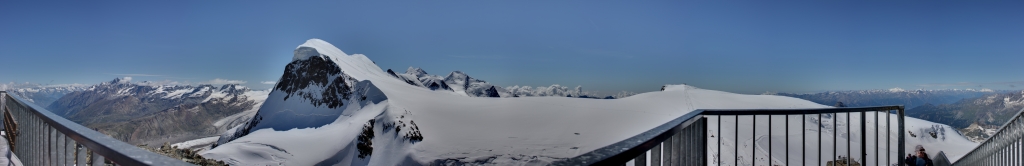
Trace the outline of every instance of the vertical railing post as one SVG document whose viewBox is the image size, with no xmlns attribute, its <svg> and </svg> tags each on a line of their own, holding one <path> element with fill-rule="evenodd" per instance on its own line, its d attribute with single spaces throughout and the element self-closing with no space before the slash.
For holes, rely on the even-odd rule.
<svg viewBox="0 0 1024 166">
<path fill-rule="evenodd" d="M 705 117 L 702 121 L 700 131 L 701 134 L 699 138 L 701 138 L 700 144 L 703 145 L 699 148 L 702 150 L 700 150 L 702 158 L 699 160 L 703 161 L 697 165 L 708 165 L 707 150 L 708 149 L 707 144 L 708 140 L 707 133 L 708 126 L 707 128 L 708 121 Z"/>
<path fill-rule="evenodd" d="M 646 166 L 647 152 L 644 153 L 640 155 L 635 158 L 634 159 L 634 165 L 637 166 Z"/>
<path fill-rule="evenodd" d="M 47 129 L 49 133 L 47 136 L 48 136 L 47 141 L 47 148 L 48 152 L 47 157 L 48 157 L 47 161 L 47 165 L 56 165 L 56 158 L 57 154 L 56 149 L 57 151 L 56 143 L 56 139 L 57 131 L 54 129 L 48 123 L 47 125 Z"/>
<path fill-rule="evenodd" d="M 904 115 L 904 108 L 905 107 L 901 106 L 898 109 L 898 132 L 899 132 L 898 137 L 898 155 L 902 155 L 906 153 L 905 148 L 905 136 Z M 905 165 L 904 161 L 902 160 L 898 160 L 898 165 Z"/>
<path fill-rule="evenodd" d="M 674 166 L 681 165 L 681 159 L 684 154 L 683 153 L 681 149 L 681 147 L 683 143 L 682 139 L 683 131 L 679 131 L 674 135 L 672 140 L 673 144 L 672 148 L 673 154 L 671 157 L 671 165 Z"/>
<path fill-rule="evenodd" d="M 96 166 L 104 166 L 104 157 L 97 153 L 96 152 L 92 152 L 91 157 L 91 165 Z"/>
<path fill-rule="evenodd" d="M 662 165 L 667 166 L 672 166 L 670 161 L 672 157 L 674 154 L 672 150 L 672 148 L 674 145 L 671 137 L 670 139 L 665 139 L 667 140 L 663 142 L 663 150 Z M 674 137 L 674 136 L 675 135 L 671 136 Z"/>
<path fill-rule="evenodd" d="M 75 143 L 71 138 L 66 135 L 65 135 L 64 139 L 66 140 L 64 144 L 65 150 L 64 149 L 65 162 L 64 160 L 65 165 L 70 166 L 74 165 L 75 155 Z"/>
<path fill-rule="evenodd" d="M 867 135 L 866 126 L 866 112 L 861 112 L 860 118 L 861 126 L 860 124 L 861 136 L 861 161 L 861 165 L 867 165 L 867 151 L 866 153 L 867 147 L 867 141 L 866 133 Z"/>
<path fill-rule="evenodd" d="M 650 165 L 653 166 L 661 166 L 661 159 L 662 147 L 664 147 L 660 144 L 656 145 L 651 151 Z"/>
<path fill-rule="evenodd" d="M 55 159 L 57 161 L 52 164 L 58 165 L 62 165 L 63 161 L 64 159 L 65 161 L 65 155 L 62 154 L 65 153 L 65 141 L 68 141 L 64 139 L 63 138 L 63 133 L 57 132 L 56 131 L 56 136 L 52 139 L 56 142 L 53 143 L 53 148 L 57 151 L 52 151 L 55 153 L 56 157 L 52 159 Z"/>
</svg>

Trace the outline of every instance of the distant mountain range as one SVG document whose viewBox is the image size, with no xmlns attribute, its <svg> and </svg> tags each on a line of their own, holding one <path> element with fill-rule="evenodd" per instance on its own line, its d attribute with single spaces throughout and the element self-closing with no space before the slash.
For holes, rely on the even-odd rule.
<svg viewBox="0 0 1024 166">
<path fill-rule="evenodd" d="M 266 97 L 267 91 L 254 91 L 243 86 L 230 84 L 217 87 L 210 85 L 191 86 L 187 85 L 151 85 L 146 82 L 133 83 L 126 79 L 118 79 L 77 89 L 58 98 L 44 106 L 51 112 L 131 144 L 147 144 L 156 146 L 166 142 L 177 142 L 216 135 L 230 127 L 249 119 Z M 38 94 L 24 93 L 18 95 L 41 96 Z M 46 104 L 37 100 L 36 105 Z"/>
<path fill-rule="evenodd" d="M 955 89 L 933 90 L 906 90 L 899 88 L 891 89 L 842 91 L 830 91 L 818 93 L 801 94 L 795 93 L 763 93 L 769 95 L 788 96 L 807 100 L 824 105 L 834 105 L 839 101 L 850 107 L 874 106 L 891 105 L 904 105 L 906 109 L 909 109 L 928 104 L 947 104 L 970 98 L 974 98 L 990 94 L 1010 92 L 1005 90 L 999 91 L 987 89 L 975 90 L 977 89 Z"/>
<path fill-rule="evenodd" d="M 983 141 L 988 138 L 1004 123 L 1024 107 L 1024 91 L 994 90 L 985 89 L 979 90 L 972 89 L 928 90 L 906 90 L 895 88 L 887 90 L 833 91 L 809 94 L 774 93 L 765 93 L 775 95 L 795 97 L 815 102 L 821 104 L 833 104 L 840 102 L 852 107 L 887 105 L 903 105 L 907 108 L 905 112 L 907 116 L 949 125 L 957 129 L 974 142 Z"/>
<path fill-rule="evenodd" d="M 991 134 L 1024 108 L 1024 91 L 993 94 L 989 94 L 979 97 L 962 100 L 954 103 L 933 105 L 928 104 L 910 109 L 906 111 L 907 116 L 915 117 L 932 121 L 944 123 L 960 129 L 967 136 L 973 140 L 977 141 L 981 141 L 991 136 Z"/>
<path fill-rule="evenodd" d="M 11 83 L 7 84 L 0 84 L 0 90 L 4 90 L 10 94 L 19 96 L 37 105 L 45 107 L 67 94 L 72 92 L 85 90 L 90 85 L 76 84 L 52 85 L 45 85 L 29 83 Z"/>
<path fill-rule="evenodd" d="M 522 86 L 517 85 L 508 87 L 497 86 L 483 80 L 476 79 L 461 71 L 454 71 L 445 76 L 434 75 L 430 75 L 421 68 L 409 67 L 405 73 L 398 73 L 391 69 L 387 69 L 386 73 L 405 82 L 410 85 L 427 88 L 433 90 L 441 90 L 454 92 L 460 95 L 475 97 L 507 97 L 553 96 L 583 98 L 595 98 L 610 99 L 626 97 L 637 94 L 630 92 L 622 92 L 615 95 L 601 97 L 592 92 L 584 91 L 581 86 L 572 88 L 555 84 L 547 87 L 543 86 L 538 87 Z"/>
</svg>

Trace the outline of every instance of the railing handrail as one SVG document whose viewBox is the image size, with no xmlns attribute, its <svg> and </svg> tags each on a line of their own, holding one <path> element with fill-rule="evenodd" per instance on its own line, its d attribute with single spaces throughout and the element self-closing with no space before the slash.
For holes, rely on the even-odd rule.
<svg viewBox="0 0 1024 166">
<path fill-rule="evenodd" d="M 805 108 L 789 109 L 697 109 L 647 131 L 610 145 L 583 154 L 572 158 L 555 162 L 551 165 L 615 165 L 627 162 L 637 156 L 643 154 L 647 151 L 652 149 L 668 139 L 705 115 L 784 115 L 817 114 L 859 112 L 876 111 L 885 111 L 898 110 L 900 115 L 905 107 L 901 105 L 895 105 L 893 106 L 858 107 Z M 900 133 L 897 147 L 900 154 L 905 152 L 903 143 L 905 138 Z M 900 123 L 897 130 L 904 131 L 903 117 L 899 116 L 898 122 Z M 902 160 L 897 159 L 901 164 Z"/>
<path fill-rule="evenodd" d="M 1003 138 L 1005 134 L 1004 130 L 1012 124 L 1016 123 L 1020 123 L 1016 121 L 1020 121 L 1022 116 L 1024 116 L 1024 108 L 1020 109 L 1013 117 L 1002 125 L 996 133 L 987 139 L 970 151 L 959 158 L 953 162 L 953 165 L 957 165 L 959 163 L 964 159 L 969 158 L 967 157 L 973 155 L 976 153 L 980 153 L 984 150 L 987 150 L 986 147 L 991 144 L 995 144 L 994 141 L 999 141 L 997 140 Z M 1017 136 L 1017 138 L 1013 138 L 1014 140 L 1021 139 L 1020 133 L 1019 133 L 1009 135 L 1011 136 Z M 1019 132 L 1021 131 L 1016 131 Z"/>
<path fill-rule="evenodd" d="M 151 152 L 123 142 L 101 133 L 66 119 L 32 103 L 30 103 L 18 96 L 10 94 L 0 90 L 0 94 L 6 94 L 7 104 L 17 104 L 22 105 L 30 109 L 33 114 L 57 131 L 63 134 L 91 150 L 94 154 L 98 154 L 111 161 L 120 165 L 193 165 L 183 161 Z"/>
</svg>

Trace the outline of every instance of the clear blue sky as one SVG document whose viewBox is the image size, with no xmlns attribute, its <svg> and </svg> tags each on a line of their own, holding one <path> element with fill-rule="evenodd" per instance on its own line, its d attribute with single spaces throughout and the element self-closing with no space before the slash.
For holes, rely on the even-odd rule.
<svg viewBox="0 0 1024 166">
<path fill-rule="evenodd" d="M 120 2 L 60 1 L 0 2 L 0 82 L 26 82 L 58 84 L 76 83 L 93 84 L 123 76 L 133 76 L 134 80 L 205 82 L 215 79 L 240 80 L 255 88 L 270 88 L 262 81 L 277 81 L 296 46 L 311 38 L 322 38 L 349 53 L 365 54 L 382 67 L 403 71 L 410 66 L 422 67 L 431 74 L 444 75 L 456 69 L 501 86 L 519 85 L 542 86 L 557 84 L 571 86 L 582 85 L 585 90 L 610 94 L 622 91 L 644 92 L 658 90 L 662 84 L 686 83 L 704 88 L 743 93 L 780 92 L 809 92 L 827 90 L 886 89 L 896 87 L 907 89 L 982 88 L 1001 89 L 1022 89 L 1024 82 L 1024 1 L 985 2 L 919 1 L 880 2 L 809 1 L 795 2 L 761 1 L 700 1 L 620 1 L 616 2 L 570 1 L 546 2 L 454 1 L 266 1 Z"/>
</svg>

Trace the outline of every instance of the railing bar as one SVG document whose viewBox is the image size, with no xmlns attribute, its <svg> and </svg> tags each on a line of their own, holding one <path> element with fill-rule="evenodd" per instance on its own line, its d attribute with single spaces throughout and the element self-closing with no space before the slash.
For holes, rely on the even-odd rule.
<svg viewBox="0 0 1024 166">
<path fill-rule="evenodd" d="M 83 166 L 87 165 L 85 159 L 86 154 L 85 153 L 85 148 L 81 146 L 78 142 L 75 142 L 74 146 L 75 152 L 75 156 L 76 154 L 74 165 L 79 166 L 79 165 Z"/>
<path fill-rule="evenodd" d="M 38 155 L 38 150 L 40 149 L 36 143 L 40 138 L 41 133 L 38 132 L 38 126 L 37 122 L 34 118 L 30 116 L 26 116 L 28 128 L 27 126 L 28 130 L 26 134 L 29 134 L 28 138 L 26 141 L 28 145 L 27 152 L 28 156 L 27 157 L 27 164 L 32 164 L 39 165 L 35 159 Z"/>
<path fill-rule="evenodd" d="M 689 141 L 688 141 L 692 127 L 696 125 L 696 123 L 687 126 L 682 132 L 678 133 L 679 138 L 677 144 L 678 142 L 677 146 L 679 154 L 675 165 L 685 165 L 688 160 L 690 155 L 691 155 L 690 151 L 688 151 L 688 145 Z"/>
<path fill-rule="evenodd" d="M 26 138 L 21 140 L 25 140 L 26 146 L 25 151 L 26 152 L 22 154 L 30 154 L 26 156 L 25 155 L 25 160 L 24 162 L 28 164 L 34 164 L 34 159 L 32 158 L 35 150 L 38 149 L 34 144 L 34 140 L 37 140 L 36 136 L 38 136 L 38 135 L 35 130 L 35 126 L 34 121 L 31 117 L 25 116 L 25 120 L 26 130 L 24 134 L 23 134 Z"/>
<path fill-rule="evenodd" d="M 823 138 L 822 135 L 824 127 L 824 122 L 822 118 L 822 114 L 818 114 L 819 116 L 818 129 L 816 130 L 820 131 L 818 133 L 819 138 L 818 141 L 819 145 L 818 150 L 819 155 L 818 156 L 819 163 L 815 165 L 821 165 L 822 163 L 824 153 L 822 151 Z"/>
<path fill-rule="evenodd" d="M 47 156 L 48 158 L 48 165 L 56 165 L 57 155 L 57 144 L 56 146 L 57 139 L 56 141 L 57 136 L 56 136 L 58 132 L 53 129 L 52 126 L 48 125 L 48 129 L 50 133 L 48 136 L 47 142 L 48 152 Z"/>
<path fill-rule="evenodd" d="M 690 130 L 688 130 L 684 145 L 685 145 L 684 150 L 687 154 L 684 160 L 680 163 L 686 163 L 686 165 L 696 165 L 696 156 L 698 153 L 697 154 L 695 149 L 696 137 L 696 132 L 699 127 L 699 119 L 698 122 L 691 126 Z"/>
<path fill-rule="evenodd" d="M 33 154 L 34 147 L 31 140 L 35 140 L 33 136 L 35 136 L 34 129 L 34 125 L 31 119 L 32 118 L 30 118 L 26 116 L 21 116 L 25 120 L 23 125 L 26 126 L 24 130 L 21 134 L 22 138 L 19 138 L 19 140 L 23 140 L 26 144 L 24 146 L 20 146 L 18 147 L 23 147 L 22 149 L 23 153 L 20 154 Z M 32 161 L 31 155 L 27 156 L 23 156 L 26 158 L 23 158 L 25 164 L 32 164 L 33 159 Z"/>
<path fill-rule="evenodd" d="M 852 153 L 852 138 L 853 140 L 852 133 L 852 128 L 851 113 L 849 112 L 847 112 L 847 142 L 847 148 L 848 152 L 846 158 L 846 162 L 847 164 L 851 163 Z"/>
<path fill-rule="evenodd" d="M 56 161 L 58 161 L 53 164 L 60 165 L 64 162 L 64 149 L 65 151 L 64 142 L 64 138 L 62 133 L 58 132 L 55 140 L 57 142 L 53 145 L 56 145 Z"/>
<path fill-rule="evenodd" d="M 685 143 L 683 149 L 687 154 L 681 163 L 686 163 L 683 165 L 696 165 L 697 160 L 696 155 L 698 155 L 695 147 L 697 133 L 696 132 L 699 128 L 699 122 L 702 120 L 699 120 L 689 127 L 691 127 L 686 133 L 685 139 Z"/>
<path fill-rule="evenodd" d="M 634 162 L 634 166 L 646 166 L 647 152 L 645 152 L 640 155 L 640 156 L 635 157 Z"/>
<path fill-rule="evenodd" d="M 91 158 L 92 163 L 90 164 L 93 166 L 104 166 L 105 164 L 104 165 L 105 158 L 99 154 L 94 151 L 92 151 Z"/>
<path fill-rule="evenodd" d="M 875 116 L 874 122 L 875 124 L 875 128 L 874 132 L 875 140 L 875 144 L 874 144 L 876 156 L 875 165 L 879 165 L 878 164 L 880 161 L 880 153 L 878 153 L 879 151 L 879 128 L 878 126 L 880 125 L 878 116 L 879 118 L 880 111 L 876 111 L 874 112 Z"/>
<path fill-rule="evenodd" d="M 661 166 L 661 159 L 662 147 L 663 147 L 661 143 L 660 143 L 654 147 L 651 151 L 650 165 L 653 166 Z"/>
<path fill-rule="evenodd" d="M 717 157 L 717 161 L 718 165 L 725 165 L 721 162 L 723 161 L 721 151 L 722 153 L 721 143 L 722 145 L 722 138 L 723 136 L 721 131 L 722 125 L 722 119 L 721 115 L 718 115 L 717 118 L 718 128 L 717 130 L 718 134 L 717 150 L 718 148 Z"/>
<path fill-rule="evenodd" d="M 700 124 L 704 127 L 702 127 L 702 132 L 703 134 L 700 138 L 703 140 L 700 142 L 703 142 L 702 145 L 700 152 L 702 152 L 702 157 L 701 161 L 704 161 L 699 165 L 708 165 L 708 161 L 707 157 L 706 157 L 708 153 L 706 149 L 708 149 L 708 144 L 707 146 L 708 139 L 707 134 L 708 136 L 707 128 L 708 130 L 708 120 L 704 118 L 704 121 Z"/>
<path fill-rule="evenodd" d="M 734 129 L 735 128 L 734 133 L 735 131 L 734 140 L 734 157 L 735 161 L 734 165 L 739 165 L 738 150 L 739 145 L 738 136 L 739 138 L 738 132 L 739 134 L 738 124 L 739 120 L 738 119 L 739 115 L 734 115 L 735 121 Z"/>
<path fill-rule="evenodd" d="M 757 140 L 756 132 L 757 124 L 756 126 L 756 121 L 757 115 L 753 115 L 751 116 L 752 118 L 752 142 L 751 146 L 752 150 L 751 161 L 752 161 L 751 165 L 756 165 L 756 138 Z"/>
<path fill-rule="evenodd" d="M 890 118 L 891 116 L 890 111 L 892 110 L 887 110 L 886 113 L 886 129 L 887 129 L 885 133 L 886 135 L 886 148 L 886 165 L 889 165 L 891 156 L 890 152 L 891 144 L 890 146 L 891 134 L 890 136 L 891 128 L 890 130 L 891 123 Z M 901 153 L 900 156 L 902 155 Z"/>
<path fill-rule="evenodd" d="M 681 145 L 682 145 L 681 141 L 683 133 L 683 131 L 681 131 L 674 134 L 675 136 L 672 137 L 673 144 L 672 149 L 671 162 L 670 160 L 672 166 L 680 165 L 680 158 L 683 154 L 680 150 Z"/>
<path fill-rule="evenodd" d="M 43 137 L 43 128 L 41 123 L 42 123 L 37 117 L 33 117 L 34 121 L 33 124 L 35 125 L 34 127 L 35 131 L 34 132 L 35 138 L 32 140 L 34 148 L 33 159 L 33 163 L 35 163 L 35 165 L 43 165 L 42 160 L 43 148 L 41 143 L 42 141 L 45 137 Z"/>
<path fill-rule="evenodd" d="M 801 149 L 802 153 L 801 156 L 802 158 L 801 163 L 804 165 L 806 165 L 806 114 L 801 114 L 801 132 L 800 130 L 801 136 Z"/>
<path fill-rule="evenodd" d="M 833 127 L 834 125 L 833 136 L 833 153 L 831 154 L 833 158 L 834 159 L 830 161 L 834 163 L 837 159 L 838 149 L 838 118 L 839 114 L 838 113 L 834 113 L 832 117 Z M 838 164 L 833 164 L 836 165 Z"/>
<path fill-rule="evenodd" d="M 861 112 L 860 118 L 860 122 L 861 140 L 860 138 L 861 143 L 861 147 L 860 151 L 861 155 L 860 154 L 862 165 L 867 164 L 867 152 L 866 154 L 867 143 L 866 138 L 867 140 L 866 134 L 867 136 L 866 125 L 866 112 Z"/>
<path fill-rule="evenodd" d="M 773 165 L 772 162 L 772 158 L 772 144 L 771 139 L 772 129 L 771 124 L 772 126 L 772 115 L 768 115 L 768 135 L 767 133 L 769 146 L 768 151 L 768 158 L 769 164 L 767 165 Z"/>
<path fill-rule="evenodd" d="M 672 153 L 672 145 L 673 147 L 672 137 L 674 137 L 674 134 L 667 139 L 667 140 L 663 142 L 663 156 L 662 165 L 668 166 L 672 166 L 671 163 L 671 156 L 675 154 Z"/>
<path fill-rule="evenodd" d="M 701 130 L 703 123 L 706 119 L 700 119 L 696 124 L 690 131 L 691 134 L 688 139 L 688 150 L 690 153 L 689 157 L 690 161 L 690 165 L 697 165 L 699 162 L 699 157 L 698 157 L 701 153 L 698 152 L 698 141 L 699 131 Z M 705 156 L 700 156 L 703 157 L 707 157 Z"/>
<path fill-rule="evenodd" d="M 905 114 L 904 109 L 901 105 L 898 110 L 898 129 L 901 133 L 897 135 L 899 140 L 897 141 L 898 143 L 898 150 L 899 154 L 905 154 L 905 134 L 901 132 L 905 132 L 905 125 L 904 127 L 905 122 L 904 118 Z M 904 165 L 906 164 L 902 160 L 898 160 L 898 165 Z"/>
<path fill-rule="evenodd" d="M 785 160 L 784 164 L 788 166 L 790 164 L 789 161 L 789 148 L 788 143 L 789 137 L 788 133 L 789 123 L 789 116 L 791 115 L 785 115 L 785 156 L 786 160 Z"/>
<path fill-rule="evenodd" d="M 71 138 L 66 136 L 65 134 L 64 140 L 65 138 L 65 165 L 69 166 L 74 165 L 75 153 L 75 143 Z"/>
</svg>

